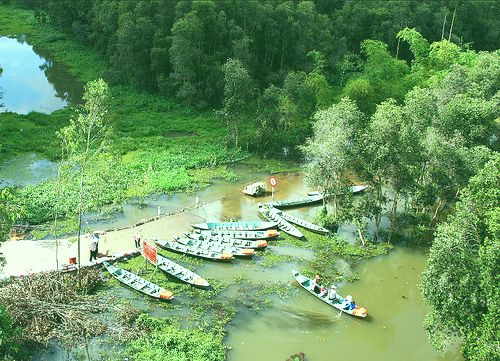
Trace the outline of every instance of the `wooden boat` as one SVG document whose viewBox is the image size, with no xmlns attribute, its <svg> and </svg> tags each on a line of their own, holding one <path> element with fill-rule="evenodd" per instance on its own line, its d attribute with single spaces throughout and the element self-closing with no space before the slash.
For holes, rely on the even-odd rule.
<svg viewBox="0 0 500 361">
<path fill-rule="evenodd" d="M 259 204 L 259 211 L 266 220 L 277 222 L 279 228 L 285 232 L 293 236 L 298 238 L 302 238 L 303 234 L 294 226 L 286 220 L 276 213 L 269 212 L 269 208 L 262 204 Z"/>
<path fill-rule="evenodd" d="M 307 229 L 311 230 L 311 231 L 323 234 L 328 234 L 329 230 L 325 228 L 310 222 L 297 217 L 285 212 L 273 207 L 270 207 L 269 210 L 271 213 L 275 213 L 277 214 L 289 222 L 293 223 Z"/>
<path fill-rule="evenodd" d="M 358 317 L 363 318 L 367 316 L 367 312 L 365 308 L 358 306 L 351 310 L 345 308 L 348 304 L 345 298 L 337 294 L 337 300 L 333 301 L 328 299 L 328 289 L 321 286 L 320 287 L 323 291 L 319 294 L 316 293 L 309 287 L 313 280 L 309 278 L 294 270 L 292 270 L 294 276 L 297 281 L 302 287 L 315 296 L 324 302 L 337 309 L 345 313 Z"/>
<path fill-rule="evenodd" d="M 186 268 L 178 264 L 167 258 L 157 254 L 157 263 L 159 269 L 168 274 L 182 281 L 195 286 L 200 287 L 207 288 L 211 285 L 207 281 L 197 274 Z"/>
<path fill-rule="evenodd" d="M 122 283 L 132 288 L 149 296 L 159 299 L 171 300 L 174 298 L 173 293 L 149 281 L 142 278 L 137 275 L 125 270 L 115 266 L 108 262 L 103 262 L 103 264 L 110 273 L 118 280 Z"/>
<path fill-rule="evenodd" d="M 267 247 L 268 243 L 264 240 L 249 240 L 232 238 L 227 236 L 213 235 L 206 235 L 198 233 L 184 233 L 189 238 L 195 240 L 205 241 L 216 244 L 220 244 L 231 247 L 245 248 L 258 249 L 262 249 Z"/>
<path fill-rule="evenodd" d="M 173 238 L 179 243 L 191 248 L 210 251 L 217 252 L 222 254 L 227 253 L 240 257 L 251 257 L 255 254 L 255 250 L 250 248 L 244 248 L 232 247 L 225 244 L 220 244 L 211 242 L 204 240 L 197 240 L 186 238 L 177 237 Z"/>
<path fill-rule="evenodd" d="M 240 239 L 254 239 L 252 240 L 267 239 L 274 238 L 279 236 L 279 232 L 274 229 L 270 229 L 262 231 L 245 231 L 223 230 L 203 230 L 195 229 L 194 232 L 206 236 L 219 236 Z"/>
<path fill-rule="evenodd" d="M 297 198 L 282 200 L 266 203 L 266 205 L 276 207 L 274 208 L 279 208 L 294 207 L 307 205 L 315 203 L 322 201 L 324 197 L 321 193 L 317 192 L 309 192 L 307 197 Z"/>
<path fill-rule="evenodd" d="M 262 196 L 266 194 L 266 184 L 262 182 L 255 182 L 244 187 L 242 191 L 245 194 L 256 197 Z"/>
<path fill-rule="evenodd" d="M 175 252 L 182 253 L 193 256 L 207 259 L 214 260 L 228 261 L 233 259 L 233 255 L 228 252 L 218 252 L 214 250 L 194 248 L 177 242 L 172 242 L 164 240 L 155 240 L 155 243 L 161 247 Z"/>
<path fill-rule="evenodd" d="M 276 222 L 249 221 L 248 221 L 244 221 L 240 222 L 217 222 L 205 223 L 193 224 L 192 227 L 203 230 L 229 230 L 248 231 L 265 230 L 273 228 L 276 228 L 277 224 Z"/>
<path fill-rule="evenodd" d="M 350 187 L 350 191 L 354 194 L 360 193 L 367 189 L 369 187 L 366 185 L 355 185 Z"/>
</svg>

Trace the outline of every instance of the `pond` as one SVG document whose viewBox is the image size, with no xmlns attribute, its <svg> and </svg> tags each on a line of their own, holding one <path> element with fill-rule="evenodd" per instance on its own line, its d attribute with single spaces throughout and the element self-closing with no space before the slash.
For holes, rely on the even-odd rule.
<svg viewBox="0 0 500 361">
<path fill-rule="evenodd" d="M 0 37 L 0 65 L 3 70 L 0 79 L 0 112 L 12 112 L 20 114 L 26 114 L 33 111 L 44 113 L 50 113 L 66 106 L 80 102 L 83 92 L 83 84 L 72 77 L 64 65 L 51 60 L 49 54 L 45 51 L 29 44 L 22 38 Z"/>
</svg>

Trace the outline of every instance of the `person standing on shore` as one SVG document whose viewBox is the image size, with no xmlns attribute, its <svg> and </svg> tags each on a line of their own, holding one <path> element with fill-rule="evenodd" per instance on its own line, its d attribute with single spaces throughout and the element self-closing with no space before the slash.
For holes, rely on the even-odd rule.
<svg viewBox="0 0 500 361">
<path fill-rule="evenodd" d="M 98 239 L 98 237 L 94 237 L 94 234 L 91 238 L 89 246 L 90 250 L 90 262 L 94 261 L 92 260 L 97 260 Z"/>
<path fill-rule="evenodd" d="M 141 234 L 138 230 L 134 235 L 133 237 L 135 244 L 135 246 L 138 250 L 139 247 L 140 249 L 142 236 Z"/>
</svg>

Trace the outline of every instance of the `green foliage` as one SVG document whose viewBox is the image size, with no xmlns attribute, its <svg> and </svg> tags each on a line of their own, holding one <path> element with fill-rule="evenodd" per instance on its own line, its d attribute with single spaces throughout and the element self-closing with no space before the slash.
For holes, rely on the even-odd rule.
<svg viewBox="0 0 500 361">
<path fill-rule="evenodd" d="M 20 219 L 25 213 L 25 209 L 15 204 L 15 189 L 13 193 L 13 191 L 7 188 L 2 188 L 4 189 L 0 189 L 0 243 L 6 240 L 11 230 L 12 226 L 16 220 Z"/>
<path fill-rule="evenodd" d="M 20 351 L 21 351 L 20 347 L 19 338 L 21 335 L 22 331 L 20 328 L 16 327 L 10 315 L 4 306 L 0 303 L 0 359 L 8 361 L 11 360 L 16 360 L 16 356 L 23 358 L 22 357 Z"/>
<path fill-rule="evenodd" d="M 333 216 L 339 220 L 349 203 L 350 192 L 348 187 L 350 182 L 343 176 L 354 167 L 357 152 L 359 132 L 363 123 L 363 116 L 354 102 L 347 98 L 343 98 L 340 102 L 325 110 L 319 111 L 314 115 L 315 121 L 313 128 L 314 135 L 301 148 L 306 158 L 306 180 L 309 185 L 317 187 L 321 192 L 331 197 L 333 204 Z"/>
<path fill-rule="evenodd" d="M 439 226 L 430 253 L 428 264 L 422 276 L 422 295 L 432 309 L 426 319 L 426 326 L 431 342 L 439 349 L 443 349 L 457 337 L 463 339 L 463 352 L 466 359 L 475 360 L 494 359 L 499 357 L 498 344 L 498 318 L 496 314 L 498 309 L 499 259 L 499 221 L 500 187 L 498 175 L 500 160 L 496 154 L 475 177 L 471 178 L 468 186 L 463 192 L 457 205 L 455 214 L 445 223 Z"/>
<path fill-rule="evenodd" d="M 223 106 L 219 113 L 222 120 L 227 124 L 228 130 L 228 143 L 234 145 L 237 149 L 239 142 L 239 135 L 240 131 L 238 122 L 241 115 L 247 108 L 253 92 L 253 87 L 252 80 L 248 72 L 244 67 L 240 60 L 236 59 L 228 59 L 222 67 L 224 75 L 224 91 Z"/>
<path fill-rule="evenodd" d="M 172 323 L 168 320 L 154 319 L 146 315 L 141 315 L 137 321 L 139 327 L 148 331 L 138 339 L 130 342 L 124 354 L 132 356 L 134 360 L 143 361 L 159 361 L 167 359 L 174 361 L 219 361 L 225 359 L 224 349 L 221 339 L 200 330 L 183 330 L 177 325 Z"/>
</svg>

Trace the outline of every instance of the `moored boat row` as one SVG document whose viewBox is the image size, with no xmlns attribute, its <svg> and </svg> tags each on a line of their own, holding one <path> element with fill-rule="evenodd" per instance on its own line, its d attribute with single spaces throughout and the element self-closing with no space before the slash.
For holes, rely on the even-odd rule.
<svg viewBox="0 0 500 361">
<path fill-rule="evenodd" d="M 228 252 L 220 252 L 209 249 L 202 249 L 182 244 L 182 243 L 163 240 L 155 240 L 156 244 L 165 249 L 179 253 L 182 253 L 196 257 L 208 259 L 212 260 L 229 261 L 233 259 L 233 254 Z"/>
<path fill-rule="evenodd" d="M 325 228 L 308 221 L 302 219 L 285 212 L 273 207 L 269 207 L 269 212 L 277 215 L 281 217 L 289 222 L 293 223 L 307 229 L 311 230 L 311 231 L 323 234 L 328 234 L 329 230 Z"/>
<path fill-rule="evenodd" d="M 268 239 L 275 238 L 279 236 L 279 232 L 274 229 L 269 229 L 261 231 L 257 231 L 223 230 L 214 230 L 216 229 L 206 230 L 194 229 L 193 233 L 200 234 L 204 236 L 220 236 L 238 239 L 258 240 L 263 239 Z"/>
<path fill-rule="evenodd" d="M 276 213 L 270 212 L 269 208 L 263 204 L 259 204 L 258 208 L 260 212 L 264 218 L 270 221 L 276 222 L 279 228 L 285 232 L 293 236 L 298 238 L 302 238 L 303 234 L 294 226 L 286 220 Z"/>
<path fill-rule="evenodd" d="M 214 235 L 206 235 L 198 233 L 184 233 L 189 238 L 195 240 L 206 241 L 215 244 L 219 244 L 226 245 L 230 247 L 248 248 L 257 249 L 262 249 L 267 247 L 268 243 L 264 240 L 258 240 L 238 239 L 224 236 Z"/>
<path fill-rule="evenodd" d="M 191 249 L 195 250 L 199 250 L 213 252 L 217 253 L 221 256 L 230 254 L 234 256 L 241 257 L 251 257 L 255 254 L 255 250 L 251 248 L 247 248 L 233 247 L 223 243 L 218 243 L 210 242 L 206 240 L 197 240 L 189 238 L 180 237 L 176 237 L 175 241 Z"/>
</svg>

